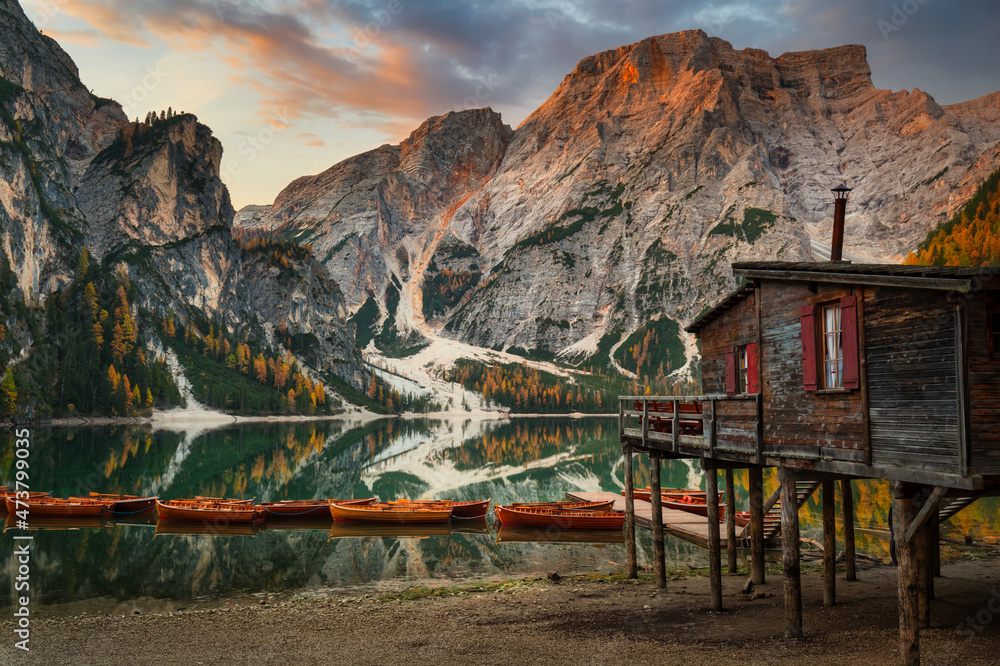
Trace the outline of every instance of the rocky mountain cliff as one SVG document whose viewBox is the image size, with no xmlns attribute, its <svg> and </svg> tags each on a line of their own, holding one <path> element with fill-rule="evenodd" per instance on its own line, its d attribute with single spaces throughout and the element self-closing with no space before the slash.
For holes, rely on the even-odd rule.
<svg viewBox="0 0 1000 666">
<path fill-rule="evenodd" d="M 949 216 L 997 163 L 1000 138 L 1000 95 L 944 107 L 919 90 L 894 92 L 874 89 L 862 45 L 772 56 L 757 49 L 734 50 L 727 42 L 691 31 L 657 37 L 583 59 L 545 102 L 513 132 L 488 108 L 430 118 L 399 146 L 383 146 L 289 185 L 268 209 L 256 209 L 254 223 L 313 244 L 316 254 L 343 288 L 349 308 L 366 310 L 365 325 L 377 304 L 381 320 L 399 333 L 452 337 L 484 347 L 509 347 L 579 359 L 611 348 L 657 317 L 685 323 L 733 285 L 728 265 L 735 260 L 773 258 L 799 260 L 811 258 L 813 239 L 825 242 L 832 209 L 830 188 L 844 181 L 852 187 L 846 254 L 861 259 L 896 261 L 923 239 L 931 226 Z"/>
<path fill-rule="evenodd" d="M 0 358 L 22 359 L 47 345 L 35 309 L 57 294 L 77 276 L 82 248 L 87 247 L 89 261 L 101 263 L 103 274 L 129 286 L 133 318 L 150 339 L 156 336 L 157 323 L 172 315 L 182 321 L 209 321 L 273 349 L 285 343 L 274 331 L 280 326 L 288 336 L 310 340 L 299 361 L 321 377 L 329 375 L 360 389 L 368 379 L 356 349 L 340 289 L 322 266 L 310 258 L 270 262 L 267 247 L 248 252 L 233 236 L 234 211 L 226 187 L 218 177 L 223 145 L 192 115 L 163 116 L 150 122 L 129 122 L 118 103 L 93 97 L 80 81 L 70 57 L 29 22 L 16 1 L 0 0 L 0 273 L 0 303 L 6 319 Z"/>
</svg>

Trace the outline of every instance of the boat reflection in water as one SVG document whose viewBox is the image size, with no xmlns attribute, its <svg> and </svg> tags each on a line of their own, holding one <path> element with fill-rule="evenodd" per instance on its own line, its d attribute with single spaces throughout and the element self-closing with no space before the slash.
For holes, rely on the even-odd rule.
<svg viewBox="0 0 1000 666">
<path fill-rule="evenodd" d="M 160 519 L 156 524 L 155 535 L 214 537 L 252 536 L 263 529 L 263 525 L 258 522 L 246 522 L 242 523 L 228 522 L 221 522 L 217 524 L 169 520 Z"/>
<path fill-rule="evenodd" d="M 616 544 L 625 543 L 625 537 L 623 532 L 610 530 L 584 530 L 538 529 L 526 527 L 502 525 L 498 528 L 497 543 L 514 542 L 522 542 L 580 544 L 590 544 L 595 543 Z"/>
<path fill-rule="evenodd" d="M 19 531 L 48 530 L 52 531 L 65 530 L 74 530 L 113 527 L 115 523 L 111 520 L 110 515 L 78 516 L 30 516 L 27 526 L 18 526 L 19 519 L 13 514 L 8 514 L 4 523 L 4 532 L 13 531 Z"/>
</svg>

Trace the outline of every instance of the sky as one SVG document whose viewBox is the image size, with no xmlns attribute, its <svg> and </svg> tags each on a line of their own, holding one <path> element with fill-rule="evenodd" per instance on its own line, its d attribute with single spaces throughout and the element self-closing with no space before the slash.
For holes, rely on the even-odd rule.
<svg viewBox="0 0 1000 666">
<path fill-rule="evenodd" d="M 736 0 L 716 2 L 685 0 L 484 0 L 469 2 L 436 0 L 20 0 L 26 13 L 44 33 L 56 39 L 77 63 L 83 82 L 97 95 L 118 100 L 132 118 L 168 108 L 195 113 L 224 144 L 222 175 L 236 206 L 271 203 L 282 188 L 296 178 L 320 172 L 352 155 L 403 139 L 426 118 L 453 110 L 491 106 L 514 128 L 546 99 L 581 58 L 659 34 L 698 28 L 739 48 L 762 48 L 772 55 L 851 44 L 866 45 L 875 86 L 894 90 L 920 88 L 945 105 L 1000 91 L 1000 4 L 995 0 Z"/>
</svg>

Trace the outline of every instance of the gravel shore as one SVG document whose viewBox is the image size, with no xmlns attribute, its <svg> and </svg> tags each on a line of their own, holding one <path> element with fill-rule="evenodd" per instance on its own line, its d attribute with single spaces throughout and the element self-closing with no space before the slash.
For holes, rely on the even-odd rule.
<svg viewBox="0 0 1000 666">
<path fill-rule="evenodd" d="M 117 605 L 115 614 L 61 616 L 55 607 L 33 621 L 30 655 L 14 648 L 11 637 L 0 646 L 0 663 L 89 664 L 332 664 L 526 664 L 530 663 L 587 664 L 665 663 L 670 664 L 889 664 L 898 662 L 897 587 L 894 567 L 874 565 L 859 571 L 859 581 L 848 583 L 838 576 L 838 606 L 822 607 L 822 573 L 808 566 L 803 578 L 805 639 L 784 640 L 781 575 L 770 570 L 767 584 L 743 594 L 745 575 L 724 576 L 724 614 L 708 612 L 708 580 L 701 574 L 678 574 L 662 592 L 645 575 L 638 583 L 617 577 L 573 576 L 555 582 L 545 578 L 437 589 L 418 588 L 390 594 L 333 591 L 311 596 L 248 596 L 185 607 L 149 601 Z M 932 603 L 932 628 L 921 633 L 924 664 L 995 664 L 1000 653 L 1000 625 L 990 607 L 1000 610 L 1000 559 L 965 559 L 944 564 L 943 577 L 936 580 L 937 600 Z M 13 622 L 5 621 L 2 633 L 13 637 Z"/>
</svg>

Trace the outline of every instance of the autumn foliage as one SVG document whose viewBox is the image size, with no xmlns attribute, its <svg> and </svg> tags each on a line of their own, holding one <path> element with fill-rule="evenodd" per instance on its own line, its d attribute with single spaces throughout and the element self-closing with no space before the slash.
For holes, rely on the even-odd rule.
<svg viewBox="0 0 1000 666">
<path fill-rule="evenodd" d="M 932 231 L 918 249 L 907 257 L 905 263 L 913 265 L 962 266 L 972 267 L 1000 265 L 1000 169 L 987 179 L 960 212 L 947 222 Z"/>
</svg>

